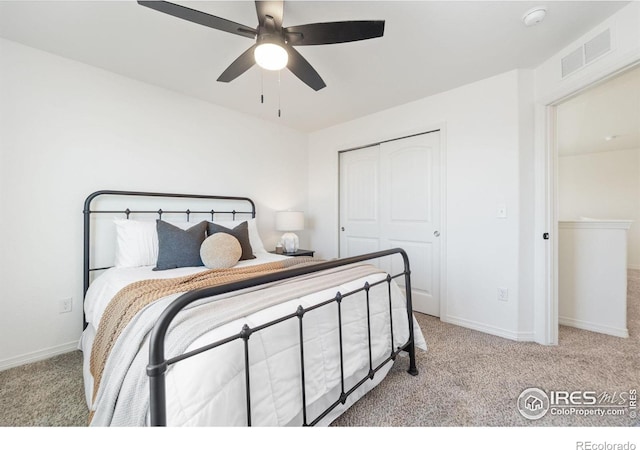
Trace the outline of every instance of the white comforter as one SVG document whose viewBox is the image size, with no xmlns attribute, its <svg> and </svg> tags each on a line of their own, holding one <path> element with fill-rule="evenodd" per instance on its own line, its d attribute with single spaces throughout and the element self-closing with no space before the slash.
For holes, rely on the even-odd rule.
<svg viewBox="0 0 640 450">
<path fill-rule="evenodd" d="M 246 425 L 244 364 L 241 340 L 231 343 L 174 365 L 166 375 L 168 425 Z M 298 339 L 298 319 L 288 321 L 252 335 L 250 341 L 252 420 L 253 425 L 301 425 L 302 404 Z M 204 268 L 189 268 L 155 272 L 148 267 L 132 269 L 109 269 L 92 284 L 87 295 L 85 310 L 89 325 L 83 336 L 81 345 L 85 355 L 85 382 L 88 406 L 97 412 L 94 425 L 139 425 L 144 423 L 129 423 L 128 409 L 140 407 L 147 411 L 147 402 L 133 405 L 118 404 L 118 394 L 102 389 L 95 403 L 91 403 L 92 378 L 87 366 L 95 332 L 109 300 L 124 286 L 139 279 L 177 277 L 200 271 Z M 304 319 L 305 347 L 305 368 L 308 421 L 312 421 L 318 413 L 338 399 L 341 383 L 337 320 L 337 308 L 334 304 L 306 314 Z M 342 313 L 344 354 L 345 392 L 369 371 L 367 337 L 366 303 L 362 293 L 344 300 Z M 204 334 L 189 345 L 187 351 L 237 333 L 245 323 L 252 327 L 294 312 L 298 306 L 308 307 L 333 297 L 337 291 L 346 292 L 362 287 L 365 281 L 372 283 L 384 278 L 384 274 L 376 274 L 268 308 L 233 321 Z M 387 288 L 385 283 L 370 291 L 373 367 L 389 356 L 391 342 Z M 408 338 L 408 324 L 404 297 L 396 284 L 392 282 L 394 344 L 404 344 Z M 392 366 L 389 362 L 373 379 L 366 381 L 348 400 L 319 424 L 328 424 L 358 399 L 381 381 Z M 261 254 L 256 260 L 246 261 L 242 265 L 258 264 L 281 258 L 270 254 Z M 426 349 L 424 338 L 414 319 L 415 342 L 418 348 Z M 148 350 L 146 339 L 136 359 L 146 361 Z M 136 378 L 142 390 L 146 389 L 146 374 Z M 175 299 L 176 295 L 161 299 L 163 303 Z M 140 397 L 149 398 L 146 392 Z M 102 383 L 110 383 L 107 377 Z"/>
</svg>

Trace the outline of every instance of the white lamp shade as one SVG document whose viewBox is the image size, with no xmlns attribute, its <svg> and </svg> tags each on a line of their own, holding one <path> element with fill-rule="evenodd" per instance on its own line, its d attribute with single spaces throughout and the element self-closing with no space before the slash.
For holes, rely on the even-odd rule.
<svg viewBox="0 0 640 450">
<path fill-rule="evenodd" d="M 276 213 L 276 229 L 280 231 L 298 231 L 304 229 L 304 213 L 300 211 L 281 211 Z"/>
</svg>

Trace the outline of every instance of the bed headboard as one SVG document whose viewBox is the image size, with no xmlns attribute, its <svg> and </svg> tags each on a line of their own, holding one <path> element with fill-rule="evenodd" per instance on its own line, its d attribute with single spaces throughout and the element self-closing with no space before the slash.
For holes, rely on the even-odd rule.
<svg viewBox="0 0 640 450">
<path fill-rule="evenodd" d="M 84 217 L 83 272 L 83 298 L 89 287 L 92 272 L 103 270 L 110 268 L 109 264 L 96 264 L 94 259 L 96 240 L 93 232 L 96 224 L 97 217 L 106 215 L 109 220 L 119 217 L 128 219 L 134 217 L 160 218 L 169 217 L 181 217 L 188 222 L 193 218 L 200 220 L 208 219 L 212 220 L 223 217 L 232 220 L 236 220 L 237 216 L 255 218 L 256 214 L 255 204 L 250 198 L 242 197 L 211 195 L 104 190 L 91 193 L 85 200 L 83 212 Z"/>
</svg>

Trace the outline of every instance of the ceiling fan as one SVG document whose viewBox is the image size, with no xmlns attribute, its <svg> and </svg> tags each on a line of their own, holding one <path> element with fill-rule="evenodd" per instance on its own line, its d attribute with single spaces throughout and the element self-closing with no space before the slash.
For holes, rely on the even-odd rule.
<svg viewBox="0 0 640 450">
<path fill-rule="evenodd" d="M 283 17 L 284 1 L 272 1 L 255 1 L 258 20 L 258 26 L 254 28 L 240 24 L 193 9 L 165 1 L 137 1 L 140 5 L 189 21 L 212 28 L 248 38 L 255 39 L 255 44 L 239 56 L 220 76 L 217 81 L 230 82 L 245 72 L 255 64 L 269 70 L 279 70 L 286 67 L 302 81 L 317 92 L 326 86 L 320 75 L 293 46 L 335 44 L 369 39 L 383 36 L 385 22 L 381 20 L 348 21 L 310 24 L 287 27 L 283 27 Z"/>
</svg>

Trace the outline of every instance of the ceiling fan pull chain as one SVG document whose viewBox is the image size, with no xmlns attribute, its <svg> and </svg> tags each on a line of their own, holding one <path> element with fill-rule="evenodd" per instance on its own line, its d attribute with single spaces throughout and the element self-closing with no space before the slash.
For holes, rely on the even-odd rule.
<svg viewBox="0 0 640 450">
<path fill-rule="evenodd" d="M 278 117 L 281 117 L 281 71 L 278 71 Z"/>
<path fill-rule="evenodd" d="M 260 70 L 261 74 L 261 104 L 264 104 L 264 85 L 263 81 L 264 75 L 264 69 L 262 69 Z"/>
</svg>

